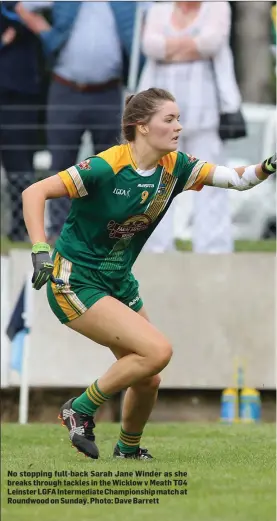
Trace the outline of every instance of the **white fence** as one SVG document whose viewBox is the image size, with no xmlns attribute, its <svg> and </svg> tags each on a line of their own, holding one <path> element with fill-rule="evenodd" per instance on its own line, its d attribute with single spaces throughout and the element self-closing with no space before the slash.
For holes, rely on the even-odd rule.
<svg viewBox="0 0 277 521">
<path fill-rule="evenodd" d="M 141 293 L 151 319 L 172 341 L 174 348 L 174 357 L 163 373 L 162 388 L 206 388 L 221 389 L 232 384 L 234 358 L 241 355 L 246 361 L 246 385 L 262 389 L 275 389 L 274 356 L 274 254 L 262 254 L 202 255 L 176 253 L 157 255 L 144 253 L 139 259 L 134 270 L 140 281 Z M 29 382 L 30 386 L 46 387 L 67 386 L 85 387 L 107 369 L 114 359 L 109 350 L 84 338 L 60 324 L 49 309 L 44 289 L 38 292 L 33 291 L 33 325 L 30 337 L 30 361 Z M 20 291 L 26 274 L 30 271 L 31 261 L 29 252 L 13 250 L 9 260 L 9 273 L 3 277 L 8 284 L 8 290 L 2 285 L 2 312 L 12 308 Z M 16 386 L 20 383 L 19 375 L 9 370 L 7 362 L 9 358 L 9 345 L 4 341 L 2 333 L 2 385 Z M 7 270 L 7 263 L 2 264 L 2 270 Z M 6 321 L 2 314 L 2 327 Z"/>
</svg>

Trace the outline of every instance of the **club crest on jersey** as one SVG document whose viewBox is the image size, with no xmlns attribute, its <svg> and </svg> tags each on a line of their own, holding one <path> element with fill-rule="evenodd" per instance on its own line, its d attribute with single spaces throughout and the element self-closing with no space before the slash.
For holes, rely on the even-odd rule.
<svg viewBox="0 0 277 521">
<path fill-rule="evenodd" d="M 197 161 L 197 158 L 190 154 L 186 154 L 190 163 Z"/>
<path fill-rule="evenodd" d="M 87 170 L 91 169 L 90 163 L 90 159 L 87 159 L 78 164 L 78 167 L 82 170 Z"/>
<path fill-rule="evenodd" d="M 157 194 L 159 195 L 163 195 L 165 192 L 166 188 L 166 184 L 162 183 L 161 183 L 158 189 Z"/>
<path fill-rule="evenodd" d="M 110 231 L 109 236 L 110 238 L 119 239 L 125 238 L 125 239 L 133 237 L 135 234 L 148 228 L 151 223 L 151 218 L 143 214 L 139 214 L 129 218 L 121 224 L 117 223 L 112 220 L 108 223 L 107 229 Z"/>
</svg>

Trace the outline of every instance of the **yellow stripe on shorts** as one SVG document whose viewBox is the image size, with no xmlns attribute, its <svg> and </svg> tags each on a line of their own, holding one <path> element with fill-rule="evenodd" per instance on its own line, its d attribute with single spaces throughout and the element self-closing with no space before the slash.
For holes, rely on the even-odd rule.
<svg viewBox="0 0 277 521">
<path fill-rule="evenodd" d="M 65 286 L 61 288 L 57 288 L 57 286 L 52 281 L 51 286 L 54 296 L 58 305 L 62 310 L 69 320 L 72 320 L 83 314 L 87 309 L 85 305 L 81 302 L 77 295 L 72 291 L 69 281 L 70 275 L 72 271 L 72 263 L 66 259 L 62 258 L 58 252 L 55 257 L 53 274 L 55 278 L 60 278 L 65 282 Z"/>
</svg>

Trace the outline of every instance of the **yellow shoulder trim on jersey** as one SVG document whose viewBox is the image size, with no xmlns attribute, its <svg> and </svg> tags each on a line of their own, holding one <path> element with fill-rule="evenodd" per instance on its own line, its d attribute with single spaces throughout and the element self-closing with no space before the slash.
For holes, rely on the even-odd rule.
<svg viewBox="0 0 277 521">
<path fill-rule="evenodd" d="M 97 153 L 97 157 L 101 157 L 103 159 L 109 164 L 113 171 L 115 175 L 123 168 L 131 164 L 132 166 L 132 159 L 129 152 L 128 145 L 126 144 L 116 146 L 112 147 L 98 154 Z"/>
<path fill-rule="evenodd" d="M 79 196 L 79 194 L 75 185 L 68 171 L 66 170 L 58 173 L 59 176 L 65 185 L 68 191 L 70 198 L 78 198 Z"/>
<path fill-rule="evenodd" d="M 188 188 L 191 190 L 199 191 L 202 190 L 205 181 L 207 176 L 209 173 L 212 167 L 216 166 L 215 165 L 208 163 L 204 163 L 204 164 L 201 168 L 197 176 L 195 182 Z M 194 166 L 197 167 L 197 164 Z M 193 170 L 192 173 L 193 175 Z"/>
<path fill-rule="evenodd" d="M 164 156 L 163 156 L 159 162 L 159 164 L 163 166 L 168 173 L 172 174 L 174 170 L 177 161 L 178 155 L 179 154 L 175 151 L 173 152 L 171 152 Z"/>
</svg>

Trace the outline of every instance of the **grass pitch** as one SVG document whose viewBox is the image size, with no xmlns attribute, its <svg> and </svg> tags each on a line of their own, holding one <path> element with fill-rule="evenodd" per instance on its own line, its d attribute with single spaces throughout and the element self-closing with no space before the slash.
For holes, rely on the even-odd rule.
<svg viewBox="0 0 277 521">
<path fill-rule="evenodd" d="M 96 433 L 102 459 L 94 461 L 79 454 L 71 448 L 67 430 L 57 425 L 33 424 L 25 426 L 2 424 L 2 521 L 9 521 L 92 521 L 154 521 L 275 521 L 275 426 L 271 424 L 249 425 L 191 424 L 148 424 L 142 443 L 155 455 L 155 461 L 131 461 L 113 460 L 111 455 L 119 430 L 119 425 L 103 423 L 97 426 Z M 29 477 L 20 477 L 20 472 L 47 472 L 64 471 L 85 472 L 89 475 L 92 470 L 99 472 L 135 472 L 140 470 L 161 472 L 160 477 L 102 478 L 106 480 L 120 479 L 143 480 L 141 485 L 115 485 L 102 488 L 128 490 L 146 489 L 150 490 L 188 490 L 182 495 L 155 495 L 159 500 L 159 504 L 90 504 L 90 495 L 59 496 L 55 495 L 11 495 L 12 490 L 55 488 L 39 486 L 8 485 L 8 481 L 33 480 Z M 87 504 L 8 504 L 8 498 L 17 499 L 21 498 L 55 499 L 61 501 L 61 497 L 72 498 L 87 498 Z M 62 478 L 53 478 L 62 480 L 62 486 L 56 486 L 54 491 L 69 489 L 100 489 L 99 477 L 65 478 L 72 486 L 64 486 Z M 73 479 L 92 480 L 98 485 L 73 485 Z M 151 498 L 145 495 L 129 496 L 120 495 L 120 499 Z M 165 485 L 149 485 L 152 479 L 167 481 Z M 188 473 L 187 477 L 173 477 L 174 472 Z M 114 499 L 114 495 L 106 495 L 98 497 Z M 173 479 L 180 480 L 180 485 L 174 484 Z M 164 476 L 165 472 L 172 473 L 172 477 Z M 8 476 L 8 471 L 13 472 L 14 476 Z M 44 477 L 37 480 L 50 480 Z"/>
</svg>

